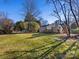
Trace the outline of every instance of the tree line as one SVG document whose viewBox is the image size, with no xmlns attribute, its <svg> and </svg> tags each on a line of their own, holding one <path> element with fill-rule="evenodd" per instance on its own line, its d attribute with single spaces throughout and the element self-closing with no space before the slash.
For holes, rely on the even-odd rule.
<svg viewBox="0 0 79 59">
<path fill-rule="evenodd" d="M 1 19 L 0 20 L 0 28 L 6 29 L 6 32 L 11 31 L 9 32 L 16 31 L 31 32 L 39 32 L 39 30 L 42 25 L 46 25 L 47 23 L 47 21 L 43 20 L 44 19 L 40 17 L 39 19 L 39 16 L 41 12 L 37 9 L 35 0 L 25 0 L 23 4 L 23 9 L 22 7 L 23 11 L 22 10 L 24 18 L 22 21 L 18 21 L 15 23 L 14 24 L 12 20 L 7 18 L 4 13 L 1 13 L 0 17 L 3 17 L 4 19 L 5 20 Z M 79 3 L 78 5 L 79 1 L 79 0 L 45 0 L 47 3 L 48 4 L 52 5 L 52 9 L 53 8 L 51 13 L 52 15 L 52 16 L 56 17 L 59 21 L 58 20 L 58 24 L 62 26 L 62 28 L 65 28 L 65 33 L 66 31 L 67 36 L 70 36 L 71 32 L 71 28 L 72 30 L 71 25 L 73 22 L 74 24 L 72 25 L 76 24 L 76 27 L 79 27 Z"/>
<path fill-rule="evenodd" d="M 39 17 L 40 12 L 39 11 L 36 7 L 35 3 L 36 5 L 35 0 L 25 0 L 23 4 L 23 8 L 21 9 L 23 9 L 22 14 L 23 17 L 24 15 L 24 19 L 22 21 L 18 21 L 15 23 L 10 19 L 6 17 L 8 16 L 4 16 L 7 14 L 4 12 L 0 13 L 1 14 L 0 17 L 0 26 L 1 30 L 0 28 L 0 33 L 12 33 L 14 31 L 19 32 L 17 31 L 30 32 L 39 32 L 40 26 L 47 24 L 47 21 L 45 20 L 42 19 L 44 18 Z M 4 18 L 1 18 L 2 17 Z"/>
</svg>

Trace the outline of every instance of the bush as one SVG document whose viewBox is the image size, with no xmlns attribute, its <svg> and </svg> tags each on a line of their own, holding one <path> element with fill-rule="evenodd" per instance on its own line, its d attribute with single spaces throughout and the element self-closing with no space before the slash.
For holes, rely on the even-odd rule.
<svg viewBox="0 0 79 59">
<path fill-rule="evenodd" d="M 38 32 L 40 27 L 40 25 L 36 22 L 31 22 L 31 24 L 30 22 L 28 26 L 29 28 L 28 32 L 29 31 L 34 32 Z"/>
<path fill-rule="evenodd" d="M 79 28 L 75 29 L 72 29 L 72 33 L 75 34 L 79 34 Z"/>
</svg>

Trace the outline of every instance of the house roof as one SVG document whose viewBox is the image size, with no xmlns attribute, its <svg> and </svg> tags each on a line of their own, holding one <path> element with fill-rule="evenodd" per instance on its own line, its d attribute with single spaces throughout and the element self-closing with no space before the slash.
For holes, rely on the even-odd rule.
<svg viewBox="0 0 79 59">
<path fill-rule="evenodd" d="M 40 27 L 45 27 L 49 25 L 43 25 Z"/>
</svg>

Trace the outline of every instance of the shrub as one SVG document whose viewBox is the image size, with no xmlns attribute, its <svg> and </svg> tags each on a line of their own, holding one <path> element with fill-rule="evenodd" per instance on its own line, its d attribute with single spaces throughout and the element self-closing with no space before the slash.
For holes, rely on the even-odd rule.
<svg viewBox="0 0 79 59">
<path fill-rule="evenodd" d="M 79 34 L 79 28 L 75 29 L 72 29 L 72 33 L 75 34 Z"/>
</svg>

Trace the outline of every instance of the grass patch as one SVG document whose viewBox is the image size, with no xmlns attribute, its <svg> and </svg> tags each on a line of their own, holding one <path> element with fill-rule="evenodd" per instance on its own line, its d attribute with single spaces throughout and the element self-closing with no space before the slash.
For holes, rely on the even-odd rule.
<svg viewBox="0 0 79 59">
<path fill-rule="evenodd" d="M 46 58 L 50 59 L 58 57 L 58 55 L 61 55 L 64 51 L 68 50 L 67 51 L 68 53 L 67 55 L 69 55 L 69 51 L 71 51 L 66 49 L 68 49 L 69 47 L 72 48 L 69 46 L 73 46 L 71 45 L 76 41 L 74 40 L 69 40 L 62 42 L 62 40 L 56 40 L 60 38 L 59 37 L 63 36 L 62 35 L 56 34 L 50 34 L 36 33 L 29 33 L 31 34 L 27 33 L 29 34 L 19 34 L 5 35 L 1 35 L 0 38 L 0 59 L 41 59 Z M 74 50 L 74 48 L 70 50 L 74 52 L 76 48 Z M 79 56 L 79 53 L 76 53 L 76 56 Z M 75 44 L 74 46 L 75 48 L 76 46 Z M 78 43 L 77 44 L 78 46 Z"/>
</svg>

